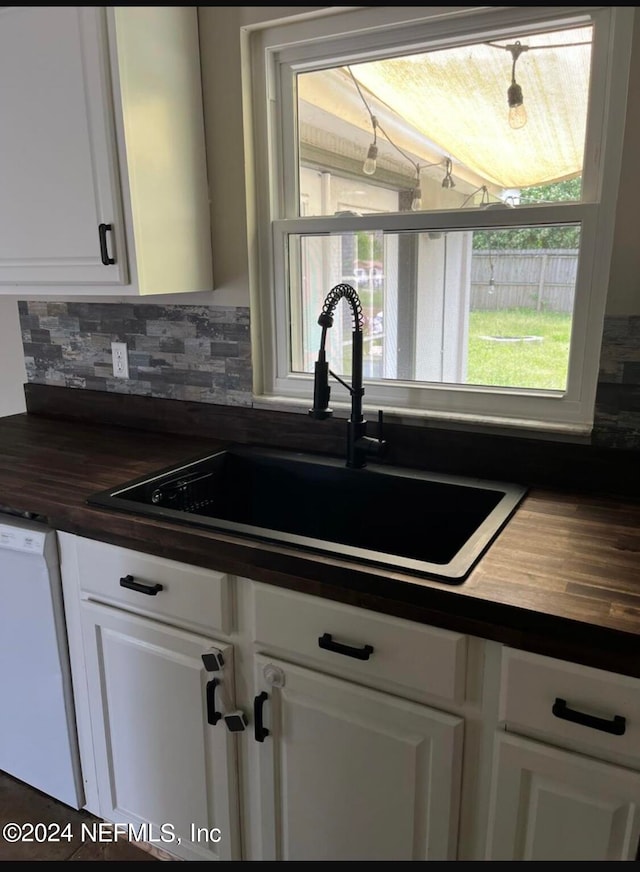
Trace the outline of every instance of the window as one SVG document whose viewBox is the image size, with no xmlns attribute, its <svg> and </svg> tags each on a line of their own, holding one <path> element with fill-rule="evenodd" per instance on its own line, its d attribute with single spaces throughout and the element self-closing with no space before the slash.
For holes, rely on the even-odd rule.
<svg viewBox="0 0 640 872">
<path fill-rule="evenodd" d="M 356 290 L 363 307 L 365 406 L 421 416 L 582 433 L 591 427 L 616 204 L 632 21 L 622 7 L 420 7 L 361 7 L 260 30 L 250 35 L 257 233 L 260 269 L 252 304 L 260 314 L 259 395 L 265 400 L 309 405 L 321 329 L 317 323 L 325 297 L 336 284 L 348 283 Z M 331 369 L 347 382 L 350 377 L 352 312 L 340 303 L 326 347 Z M 348 391 L 334 379 L 331 405 L 348 408 Z"/>
</svg>

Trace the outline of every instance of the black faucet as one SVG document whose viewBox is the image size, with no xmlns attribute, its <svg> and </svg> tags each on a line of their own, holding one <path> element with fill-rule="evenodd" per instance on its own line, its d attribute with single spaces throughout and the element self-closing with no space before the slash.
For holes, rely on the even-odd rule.
<svg viewBox="0 0 640 872">
<path fill-rule="evenodd" d="M 363 365 L 363 320 L 362 305 L 357 293 L 353 287 L 347 284 L 337 284 L 326 296 L 318 322 L 322 329 L 321 342 L 315 369 L 313 408 L 309 410 L 309 416 L 318 419 L 325 419 L 332 416 L 333 412 L 329 405 L 330 389 L 328 377 L 329 373 L 349 391 L 351 398 L 351 414 L 347 427 L 347 467 L 362 468 L 366 466 L 366 459 L 368 455 L 382 456 L 386 450 L 386 443 L 382 438 L 382 410 L 378 414 L 378 438 L 366 436 L 367 423 L 362 414 L 362 398 L 364 394 L 362 373 Z M 351 386 L 330 370 L 326 359 L 325 346 L 327 329 L 333 326 L 333 313 L 341 298 L 346 298 L 352 309 L 354 326 L 352 337 L 352 377 Z"/>
</svg>

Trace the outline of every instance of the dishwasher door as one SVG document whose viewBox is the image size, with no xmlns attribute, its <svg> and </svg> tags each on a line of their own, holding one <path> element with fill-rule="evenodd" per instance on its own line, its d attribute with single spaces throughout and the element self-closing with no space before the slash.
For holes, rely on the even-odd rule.
<svg viewBox="0 0 640 872">
<path fill-rule="evenodd" d="M 1 515 L 0 523 L 0 769 L 52 797 L 76 809 L 84 806 L 84 799 L 77 738 L 56 534 L 43 523 Z"/>
</svg>

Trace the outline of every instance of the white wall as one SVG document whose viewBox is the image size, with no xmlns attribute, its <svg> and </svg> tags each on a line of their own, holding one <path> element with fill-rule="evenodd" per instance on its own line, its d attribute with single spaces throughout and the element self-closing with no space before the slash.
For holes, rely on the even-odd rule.
<svg viewBox="0 0 640 872">
<path fill-rule="evenodd" d="M 263 22 L 279 20 L 304 13 L 310 13 L 327 7 L 212 7 L 199 7 L 200 42 L 209 184 L 211 203 L 212 239 L 215 290 L 213 302 L 220 305 L 249 305 L 245 171 L 240 39 L 240 28 Z"/>
<path fill-rule="evenodd" d="M 13 297 L 0 297 L 0 417 L 25 411 L 24 386 L 26 375 L 18 314 L 17 299 Z"/>
</svg>

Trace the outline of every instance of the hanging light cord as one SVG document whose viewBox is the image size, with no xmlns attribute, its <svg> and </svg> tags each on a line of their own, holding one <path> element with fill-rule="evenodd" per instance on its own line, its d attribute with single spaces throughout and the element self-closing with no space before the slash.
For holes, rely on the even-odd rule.
<svg viewBox="0 0 640 872">
<path fill-rule="evenodd" d="M 536 45 L 522 46 L 522 50 L 538 50 L 573 47 L 574 46 L 591 45 L 592 41 L 583 41 L 581 42 L 574 42 L 562 44 Z M 495 48 L 511 51 L 511 44 L 507 45 L 502 45 L 492 42 L 487 42 L 486 44 Z"/>
<path fill-rule="evenodd" d="M 495 288 L 494 265 L 491 247 L 489 250 L 489 256 L 490 276 L 488 284 L 490 294 L 494 292 Z"/>
<path fill-rule="evenodd" d="M 376 131 L 379 130 L 392 147 L 396 149 L 414 168 L 416 173 L 416 180 L 419 181 L 420 171 L 425 168 L 442 165 L 445 161 L 439 161 L 432 163 L 420 164 L 412 159 L 407 153 L 396 144 L 379 123 L 376 117 L 372 112 L 358 82 L 349 66 L 346 68 L 369 115 L 374 133 L 374 145 L 376 142 Z"/>
<path fill-rule="evenodd" d="M 486 43 L 490 46 L 511 52 L 512 56 L 512 84 L 516 84 L 515 73 L 516 64 L 520 55 L 525 52 L 531 50 L 538 50 L 563 48 L 586 45 L 591 45 L 590 41 L 575 42 L 562 44 L 536 45 L 522 45 L 520 41 L 516 40 L 514 44 L 501 45 L 493 42 Z"/>
<path fill-rule="evenodd" d="M 451 161 L 448 157 L 442 161 L 426 164 L 422 166 L 415 162 L 398 146 L 393 141 L 386 132 L 380 125 L 376 117 L 372 112 L 350 67 L 346 67 L 347 70 L 352 79 L 358 93 L 369 115 L 374 133 L 374 145 L 376 141 L 376 132 L 378 128 L 390 144 L 410 163 L 415 167 L 417 181 L 419 182 L 420 169 L 445 164 L 446 168 L 446 174 L 445 178 L 450 178 L 452 168 Z M 489 192 L 486 185 L 482 185 L 473 191 L 465 198 L 460 207 L 464 207 L 476 194 L 482 191 L 481 205 L 489 204 Z"/>
<path fill-rule="evenodd" d="M 517 61 L 522 53 L 532 50 L 538 50 L 573 47 L 573 46 L 592 45 L 591 41 L 585 41 L 560 44 L 538 45 L 522 45 L 520 41 L 516 39 L 516 42 L 505 45 L 501 45 L 493 42 L 486 42 L 487 45 L 510 52 L 512 56 L 512 85 L 516 85 L 515 70 Z"/>
<path fill-rule="evenodd" d="M 463 208 L 476 194 L 482 191 L 482 197 L 480 205 L 484 205 L 489 203 L 489 193 L 488 189 L 486 185 L 482 185 L 470 193 L 464 200 L 461 204 L 459 208 Z"/>
<path fill-rule="evenodd" d="M 520 54 L 524 49 L 519 46 L 519 43 L 516 43 L 517 47 L 512 50 L 512 80 L 511 78 L 512 85 L 516 85 L 516 81 L 515 74 L 516 64 Z"/>
<path fill-rule="evenodd" d="M 485 44 L 498 49 L 511 52 L 513 61 L 512 64 L 512 84 L 515 84 L 515 71 L 516 63 L 520 55 L 524 52 L 532 50 L 538 50 L 564 48 L 587 45 L 591 45 L 592 41 L 585 41 L 560 44 L 536 45 L 522 45 L 518 39 L 514 44 L 503 45 L 490 41 Z"/>
</svg>

